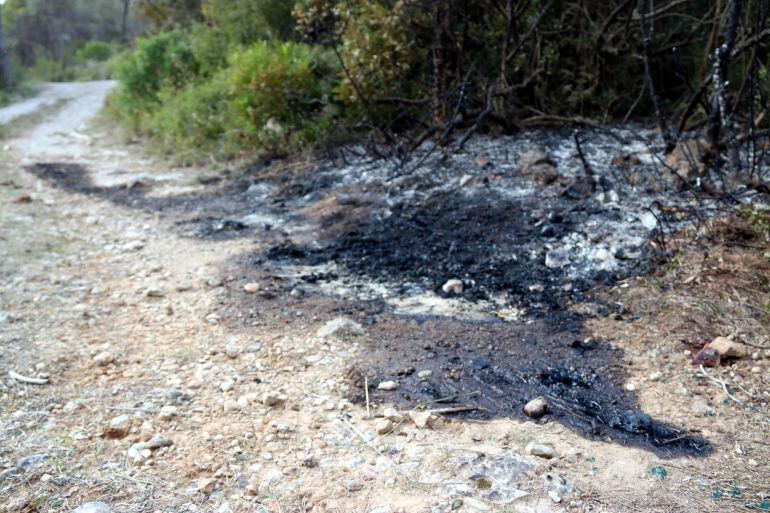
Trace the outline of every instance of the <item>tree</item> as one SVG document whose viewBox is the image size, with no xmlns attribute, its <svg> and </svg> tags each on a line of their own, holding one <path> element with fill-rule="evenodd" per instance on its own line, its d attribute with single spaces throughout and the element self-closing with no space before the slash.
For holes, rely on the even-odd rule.
<svg viewBox="0 0 770 513">
<path fill-rule="evenodd" d="M 13 80 L 11 70 L 9 53 L 3 30 L 3 6 L 0 2 L 0 87 L 1 87 L 7 90 L 13 86 Z"/>
</svg>

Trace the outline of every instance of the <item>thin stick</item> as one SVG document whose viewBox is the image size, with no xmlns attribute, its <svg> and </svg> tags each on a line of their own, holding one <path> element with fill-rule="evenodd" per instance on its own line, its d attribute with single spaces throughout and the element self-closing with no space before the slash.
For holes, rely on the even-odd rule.
<svg viewBox="0 0 770 513">
<path fill-rule="evenodd" d="M 714 383 L 721 386 L 724 392 L 734 401 L 742 405 L 742 401 L 730 393 L 724 380 L 720 378 L 718 379 L 712 376 L 707 372 L 702 363 L 700 366 L 700 371 Z"/>
<path fill-rule="evenodd" d="M 466 406 L 464 407 L 457 407 L 427 410 L 430 414 L 450 414 L 467 412 L 474 411 L 486 411 L 486 409 L 479 407 Z"/>
<path fill-rule="evenodd" d="M 22 375 L 15 372 L 11 370 L 8 374 L 13 379 L 18 382 L 37 385 L 44 385 L 49 382 L 48 378 L 35 378 Z"/>
<path fill-rule="evenodd" d="M 365 384 L 365 391 L 366 405 L 367 419 L 371 418 L 370 409 L 370 402 L 368 386 L 368 377 L 364 376 Z"/>
</svg>

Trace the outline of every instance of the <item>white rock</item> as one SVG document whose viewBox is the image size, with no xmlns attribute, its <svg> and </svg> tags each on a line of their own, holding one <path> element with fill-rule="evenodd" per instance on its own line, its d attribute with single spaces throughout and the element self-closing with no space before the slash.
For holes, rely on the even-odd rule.
<svg viewBox="0 0 770 513">
<path fill-rule="evenodd" d="M 223 409 L 225 413 L 232 412 L 237 412 L 242 410 L 241 406 L 236 400 L 232 399 L 228 399 L 224 402 L 223 407 Z"/>
<path fill-rule="evenodd" d="M 125 437 L 128 433 L 130 429 L 130 417 L 127 415 L 122 415 L 112 418 L 104 434 L 107 439 L 116 439 Z"/>
<path fill-rule="evenodd" d="M 369 513 L 391 513 L 392 511 L 390 507 L 388 506 L 382 506 L 376 508 L 369 511 Z"/>
<path fill-rule="evenodd" d="M 393 427 L 393 422 L 388 419 L 379 419 L 375 424 L 375 430 L 378 434 L 383 435 L 388 433 L 392 431 Z"/>
<path fill-rule="evenodd" d="M 529 443 L 526 447 L 525 451 L 529 454 L 543 458 L 548 459 L 554 458 L 557 454 L 556 450 L 552 447 L 533 441 Z"/>
<path fill-rule="evenodd" d="M 251 294 L 252 294 L 256 293 L 260 291 L 261 287 L 259 283 L 248 283 L 243 286 L 244 293 L 245 292 Z"/>
<path fill-rule="evenodd" d="M 178 415 L 178 410 L 175 406 L 167 405 L 162 407 L 158 415 L 159 419 L 164 420 L 170 420 Z"/>
<path fill-rule="evenodd" d="M 428 427 L 430 423 L 432 415 L 429 411 L 409 411 L 409 417 L 415 425 L 417 427 L 420 429 L 424 429 Z"/>
<path fill-rule="evenodd" d="M 595 252 L 595 258 L 600 261 L 606 261 L 610 259 L 611 255 L 609 251 L 603 248 L 600 249 Z"/>
<path fill-rule="evenodd" d="M 363 489 L 363 483 L 358 479 L 350 479 L 343 482 L 344 487 L 349 491 L 358 491 Z"/>
<path fill-rule="evenodd" d="M 421 380 L 426 380 L 430 378 L 433 374 L 433 370 L 422 370 L 417 373 L 417 377 Z"/>
<path fill-rule="evenodd" d="M 364 336 L 367 334 L 366 330 L 358 323 L 346 317 L 338 317 L 328 322 L 317 331 L 316 335 L 321 338 L 337 337 L 341 339 Z"/>
<path fill-rule="evenodd" d="M 394 381 L 385 381 L 378 384 L 378 390 L 387 391 L 391 391 L 396 390 L 399 386 L 398 382 Z"/>
<path fill-rule="evenodd" d="M 569 255 L 567 251 L 563 249 L 555 249 L 547 252 L 545 259 L 545 263 L 546 267 L 553 269 L 561 268 L 567 266 L 570 262 Z"/>
<path fill-rule="evenodd" d="M 228 357 L 233 359 L 237 358 L 240 354 L 241 352 L 240 347 L 236 344 L 232 343 L 227 345 L 225 349 L 225 353 Z"/>
<path fill-rule="evenodd" d="M 106 366 L 110 364 L 115 362 L 115 356 L 109 351 L 103 351 L 94 356 L 93 361 L 96 365 L 101 366 Z"/>
<path fill-rule="evenodd" d="M 109 506 L 103 502 L 89 502 L 78 507 L 71 513 L 111 513 Z"/>
<path fill-rule="evenodd" d="M 447 294 L 453 294 L 457 295 L 462 294 L 464 289 L 464 285 L 462 281 L 458 279 L 449 279 L 442 287 L 442 291 Z"/>
<path fill-rule="evenodd" d="M 280 407 L 284 405 L 287 399 L 286 395 L 282 393 L 277 391 L 268 392 L 263 395 L 262 402 L 265 406 L 272 407 Z"/>
<path fill-rule="evenodd" d="M 216 488 L 217 483 L 215 479 L 207 477 L 202 477 L 197 480 L 197 489 L 201 492 L 205 494 L 209 494 L 213 492 Z"/>
<path fill-rule="evenodd" d="M 383 410 L 383 417 L 386 419 L 391 421 L 395 423 L 399 423 L 403 421 L 404 416 L 394 408 L 390 407 Z"/>
</svg>

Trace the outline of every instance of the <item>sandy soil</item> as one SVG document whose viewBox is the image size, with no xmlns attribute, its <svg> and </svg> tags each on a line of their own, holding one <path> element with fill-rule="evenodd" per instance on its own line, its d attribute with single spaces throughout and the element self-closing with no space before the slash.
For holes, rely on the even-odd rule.
<svg viewBox="0 0 770 513">
<path fill-rule="evenodd" d="M 673 453 L 644 444 L 591 435 L 549 414 L 536 421 L 522 416 L 520 398 L 503 397 L 515 415 L 460 419 L 438 402 L 395 413 L 387 392 L 379 389 L 377 369 L 361 369 L 361 363 L 378 354 L 377 364 L 408 368 L 400 379 L 413 379 L 431 367 L 408 348 L 487 339 L 489 347 L 508 330 L 525 338 L 526 325 L 495 320 L 427 320 L 392 309 L 304 288 L 275 286 L 282 279 L 252 258 L 256 251 L 274 244 L 275 233 L 259 232 L 250 237 L 188 236 L 179 227 L 208 213 L 181 209 L 137 207 L 121 193 L 58 187 L 45 176 L 55 162 L 57 172 L 85 170 L 87 182 L 116 191 L 148 188 L 147 196 L 169 200 L 207 190 L 199 178 L 207 169 L 176 169 L 136 144 L 125 146 L 109 130 L 88 128 L 112 86 L 110 82 L 53 86 L 27 106 L 0 110 L 0 122 L 66 97 L 69 102 L 18 139 L 3 142 L 0 178 L 0 502 L 5 511 L 69 511 L 94 500 L 106 503 L 112 511 L 411 512 L 713 511 L 770 510 L 769 448 L 770 344 L 763 300 L 770 274 L 766 242 L 711 229 L 722 241 L 704 249 L 684 244 L 675 262 L 658 274 L 626 281 L 601 293 L 642 316 L 632 322 L 626 317 L 591 315 L 580 336 L 593 337 L 619 356 L 605 372 L 623 371 L 623 390 L 649 415 L 708 441 L 708 449 L 698 454 Z M 749 355 L 701 374 L 677 339 L 730 334 L 747 345 Z M 529 343 L 506 358 L 535 359 L 542 347 Z M 532 441 L 547 447 L 554 451 L 549 459 L 533 454 Z M 10 376 L 10 371 L 45 382 L 31 385 Z M 371 386 L 368 402 L 361 381 Z"/>
</svg>

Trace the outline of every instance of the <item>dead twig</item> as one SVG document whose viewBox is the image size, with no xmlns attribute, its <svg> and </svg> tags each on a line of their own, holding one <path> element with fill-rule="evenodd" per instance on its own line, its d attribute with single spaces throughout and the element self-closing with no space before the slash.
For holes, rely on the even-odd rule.
<svg viewBox="0 0 770 513">
<path fill-rule="evenodd" d="M 701 363 L 700 368 L 701 372 L 711 381 L 722 388 L 725 393 L 735 402 L 742 404 L 742 401 L 733 395 L 729 390 L 726 383 L 723 379 L 712 376 L 706 371 L 705 367 Z"/>
<path fill-rule="evenodd" d="M 35 378 L 22 375 L 15 372 L 11 370 L 8 374 L 13 379 L 18 382 L 29 384 L 40 385 L 44 385 L 49 383 L 49 378 Z"/>
</svg>

